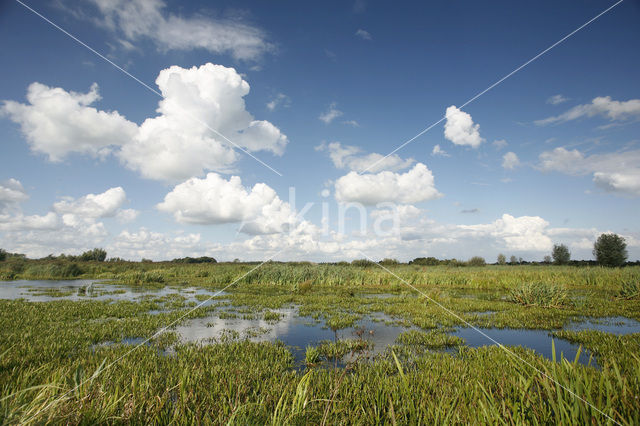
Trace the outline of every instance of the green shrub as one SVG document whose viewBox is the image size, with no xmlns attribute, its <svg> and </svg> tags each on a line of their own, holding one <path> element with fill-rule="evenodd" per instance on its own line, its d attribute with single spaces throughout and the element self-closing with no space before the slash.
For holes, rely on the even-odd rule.
<svg viewBox="0 0 640 426">
<path fill-rule="evenodd" d="M 486 266 L 486 262 L 484 258 L 479 256 L 475 256 L 470 259 L 469 258 L 468 265 L 470 266 L 474 266 L 478 267 L 482 266 Z"/>
</svg>

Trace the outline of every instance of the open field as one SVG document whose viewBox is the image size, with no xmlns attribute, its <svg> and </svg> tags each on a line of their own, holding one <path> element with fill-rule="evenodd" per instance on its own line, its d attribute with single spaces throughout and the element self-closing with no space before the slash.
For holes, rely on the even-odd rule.
<svg viewBox="0 0 640 426">
<path fill-rule="evenodd" d="M 640 268 L 605 269 L 544 266 L 516 266 L 472 268 L 393 266 L 389 269 L 424 294 L 418 293 L 378 266 L 360 267 L 343 265 L 265 264 L 213 299 L 216 292 L 256 265 L 240 264 L 187 265 L 124 263 L 89 263 L 77 278 L 96 278 L 112 280 L 87 286 L 90 281 L 60 283 L 47 287 L 20 281 L 19 294 L 0 300 L 0 351 L 1 415 L 4 423 L 193 422 L 222 424 L 385 423 L 481 422 L 606 423 L 637 424 L 640 420 L 640 301 L 637 290 Z M 0 270 L 5 279 L 55 279 L 62 265 L 28 261 L 19 272 L 5 263 Z M 468 324 L 493 332 L 521 330 L 521 346 L 509 346 L 509 353 L 488 341 L 474 345 L 475 332 Z M 311 335 L 304 347 L 291 347 L 292 330 Z M 176 320 L 175 326 L 129 353 L 135 345 Z M 526 333 L 547 338 L 539 349 L 531 350 Z M 195 330 L 210 332 L 210 339 L 188 337 Z M 562 359 L 558 347 L 574 350 Z M 17 287 L 18 283 L 5 282 L 2 288 Z M 618 332 L 626 320 L 628 331 Z M 615 322 L 597 329 L 613 317 Z M 492 334 L 499 341 L 505 335 Z"/>
</svg>

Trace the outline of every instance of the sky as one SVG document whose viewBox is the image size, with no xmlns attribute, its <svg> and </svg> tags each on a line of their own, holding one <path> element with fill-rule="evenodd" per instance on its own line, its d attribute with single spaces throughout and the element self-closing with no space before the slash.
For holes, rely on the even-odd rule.
<svg viewBox="0 0 640 426">
<path fill-rule="evenodd" d="M 478 255 L 493 263 L 499 253 L 540 261 L 558 244 L 568 245 L 574 259 L 592 259 L 593 243 L 600 233 L 613 232 L 625 237 L 630 260 L 640 259 L 640 229 L 637 217 L 640 195 L 640 1 L 450 2 L 310 2 L 110 0 L 0 1 L 0 143 L 0 248 L 32 257 L 79 253 L 95 247 L 106 248 L 109 257 L 162 260 L 188 256 L 212 256 L 219 260 L 299 260 L 326 261 L 393 258 L 403 261 L 425 256 L 465 259 Z"/>
</svg>

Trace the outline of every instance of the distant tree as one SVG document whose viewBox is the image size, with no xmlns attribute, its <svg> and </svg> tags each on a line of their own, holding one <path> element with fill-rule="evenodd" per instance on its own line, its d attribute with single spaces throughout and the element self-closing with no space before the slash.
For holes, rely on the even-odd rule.
<svg viewBox="0 0 640 426">
<path fill-rule="evenodd" d="M 508 262 L 512 265 L 514 265 L 518 263 L 518 261 L 515 255 L 512 255 L 510 258 L 510 262 Z"/>
<path fill-rule="evenodd" d="M 486 264 L 486 262 L 484 258 L 479 256 L 475 256 L 470 259 L 469 258 L 468 265 L 471 266 L 485 266 Z"/>
<path fill-rule="evenodd" d="M 440 262 L 437 258 L 433 257 L 418 257 L 420 258 L 416 258 L 409 262 L 409 264 L 414 264 L 422 266 L 436 266 L 440 264 Z"/>
<path fill-rule="evenodd" d="M 0 261 L 2 261 L 6 260 L 7 256 L 7 252 L 3 249 L 0 248 Z"/>
<path fill-rule="evenodd" d="M 567 246 L 563 244 L 558 245 L 553 245 L 552 256 L 554 264 L 559 265 L 564 265 L 569 263 L 570 259 L 570 252 Z"/>
<path fill-rule="evenodd" d="M 544 255 L 543 263 L 548 264 L 550 264 L 552 261 L 552 257 L 550 255 L 546 255 L 545 257 Z"/>
<path fill-rule="evenodd" d="M 351 262 L 351 265 L 355 266 L 364 267 L 370 267 L 375 265 L 375 262 L 372 261 L 367 259 L 356 259 Z"/>
<path fill-rule="evenodd" d="M 387 258 L 385 258 L 379 262 L 380 265 L 387 266 L 394 266 L 399 264 L 399 261 L 395 259 Z"/>
<path fill-rule="evenodd" d="M 505 265 L 506 263 L 506 256 L 504 254 L 500 253 L 497 257 L 497 263 L 500 265 Z"/>
<path fill-rule="evenodd" d="M 609 266 L 613 267 L 617 266 L 621 266 L 625 263 L 628 254 L 627 252 L 625 239 L 617 234 L 601 234 L 594 244 L 593 254 L 595 257 L 598 264 L 605 266 Z"/>
<path fill-rule="evenodd" d="M 87 251 L 83 253 L 79 256 L 79 260 L 84 261 L 97 261 L 104 262 L 107 256 L 107 253 L 104 249 L 98 248 L 94 248 L 93 250 Z"/>
</svg>

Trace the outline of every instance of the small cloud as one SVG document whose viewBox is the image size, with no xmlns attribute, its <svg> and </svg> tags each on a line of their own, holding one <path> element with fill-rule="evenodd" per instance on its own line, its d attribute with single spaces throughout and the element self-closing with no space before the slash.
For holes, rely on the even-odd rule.
<svg viewBox="0 0 640 426">
<path fill-rule="evenodd" d="M 479 133 L 479 125 L 474 123 L 470 114 L 460 110 L 456 106 L 452 105 L 446 109 L 446 116 L 445 129 L 444 133 L 445 137 L 456 145 L 470 146 L 473 148 L 477 148 L 484 140 Z"/>
<path fill-rule="evenodd" d="M 371 34 L 367 31 L 363 29 L 358 29 L 355 34 L 355 35 L 363 40 L 372 40 L 372 38 Z"/>
<path fill-rule="evenodd" d="M 436 144 L 433 149 L 431 155 L 433 156 L 437 156 L 450 157 L 450 156 L 445 150 L 441 149 L 440 145 L 438 144 Z"/>
<path fill-rule="evenodd" d="M 504 183 L 508 183 L 512 182 L 512 179 L 508 177 L 501 179 L 501 182 Z"/>
<path fill-rule="evenodd" d="M 286 95 L 282 93 L 278 93 L 271 101 L 266 104 L 267 109 L 271 110 L 269 111 L 274 111 L 277 107 L 281 106 L 286 108 L 290 106 L 291 102 L 290 98 Z"/>
<path fill-rule="evenodd" d="M 460 212 L 460 213 L 465 214 L 474 214 L 479 213 L 479 209 L 478 208 L 474 208 L 472 209 L 465 209 Z"/>
<path fill-rule="evenodd" d="M 560 104 L 569 100 L 569 98 L 567 98 L 560 94 L 559 94 L 549 97 L 546 101 L 546 103 L 554 105 L 556 105 Z"/>
<path fill-rule="evenodd" d="M 334 52 L 330 50 L 325 48 L 324 51 L 325 56 L 329 58 L 331 60 L 336 62 L 337 56 Z"/>
<path fill-rule="evenodd" d="M 495 140 L 492 144 L 496 149 L 500 150 L 504 148 L 508 145 L 507 141 L 503 139 L 499 140 Z"/>
<path fill-rule="evenodd" d="M 336 102 L 332 102 L 329 106 L 328 110 L 324 113 L 319 116 L 318 118 L 326 124 L 330 123 L 335 119 L 343 115 L 343 112 L 337 109 L 336 106 L 337 106 Z"/>
<path fill-rule="evenodd" d="M 343 124 L 348 125 L 354 127 L 360 127 L 359 123 L 355 120 L 346 120 L 342 122 Z"/>
<path fill-rule="evenodd" d="M 515 153 L 513 152 L 507 152 L 503 157 L 502 167 L 508 170 L 512 170 L 519 166 L 521 164 L 519 159 Z"/>
</svg>

